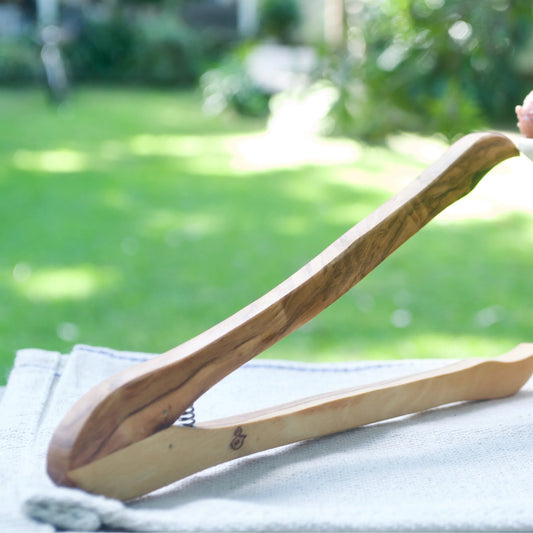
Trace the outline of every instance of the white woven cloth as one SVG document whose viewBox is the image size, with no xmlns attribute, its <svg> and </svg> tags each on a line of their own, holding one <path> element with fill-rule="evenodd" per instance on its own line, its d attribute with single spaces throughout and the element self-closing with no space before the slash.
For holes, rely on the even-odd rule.
<svg viewBox="0 0 533 533">
<path fill-rule="evenodd" d="M 45 455 L 50 436 L 63 415 L 79 396 L 107 376 L 147 358 L 147 354 L 119 352 L 104 348 L 77 346 L 69 355 L 32 349 L 19 352 L 0 406 L 0 522 L 2 531 L 110 531 L 324 531 L 533 530 L 533 380 L 514 397 L 500 400 L 453 405 L 360 428 L 340 434 L 280 448 L 211 468 L 129 504 L 53 486 L 45 474 Z M 304 364 L 256 359 L 230 375 L 195 403 L 198 421 L 260 408 L 312 394 L 413 373 L 449 363 L 441 360 L 414 360 L 328 364 Z"/>
</svg>

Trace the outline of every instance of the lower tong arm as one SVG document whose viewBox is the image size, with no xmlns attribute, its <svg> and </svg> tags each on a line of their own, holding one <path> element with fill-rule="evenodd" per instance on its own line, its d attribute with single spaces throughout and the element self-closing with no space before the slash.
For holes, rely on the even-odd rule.
<svg viewBox="0 0 533 533">
<path fill-rule="evenodd" d="M 491 360 L 465 360 L 437 369 L 397 379 L 319 395 L 263 410 L 201 424 L 192 428 L 173 426 L 137 443 L 73 471 L 69 474 L 79 487 L 88 491 L 124 500 L 136 498 L 209 467 L 252 454 L 292 443 L 335 433 L 372 423 L 460 401 L 484 400 L 504 397 L 516 393 L 533 373 L 533 344 L 521 344 L 509 353 Z"/>
</svg>

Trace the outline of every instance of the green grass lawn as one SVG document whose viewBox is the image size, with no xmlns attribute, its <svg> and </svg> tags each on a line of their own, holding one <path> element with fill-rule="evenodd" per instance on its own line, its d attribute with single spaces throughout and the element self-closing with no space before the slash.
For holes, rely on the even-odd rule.
<svg viewBox="0 0 533 533">
<path fill-rule="evenodd" d="M 379 186 L 380 176 L 411 173 L 413 179 L 425 164 L 416 158 L 384 147 L 361 147 L 356 162 L 327 165 L 279 158 L 280 145 L 261 145 L 262 122 L 228 116 L 213 118 L 202 115 L 197 94 L 94 89 L 75 92 L 66 108 L 57 111 L 47 106 L 44 96 L 36 91 L 0 90 L 0 216 L 2 244 L 0 258 L 0 380 L 4 383 L 16 350 L 27 347 L 67 351 L 75 342 L 151 352 L 165 351 L 218 322 L 278 284 L 391 195 Z M 432 223 L 324 313 L 265 353 L 265 357 L 303 359 L 312 361 L 372 358 L 494 356 L 532 338 L 533 310 L 529 300 L 533 291 L 533 217 L 514 212 L 489 220 Z"/>
</svg>

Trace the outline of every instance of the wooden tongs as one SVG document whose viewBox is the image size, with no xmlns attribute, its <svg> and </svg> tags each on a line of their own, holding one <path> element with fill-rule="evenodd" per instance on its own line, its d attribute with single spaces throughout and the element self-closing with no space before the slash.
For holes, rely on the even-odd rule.
<svg viewBox="0 0 533 533">
<path fill-rule="evenodd" d="M 195 400 L 225 376 L 314 317 L 351 288 L 390 254 L 446 207 L 472 190 L 486 172 L 500 162 L 519 153 L 514 143 L 506 136 L 496 133 L 481 133 L 462 138 L 410 185 L 342 236 L 306 265 L 271 291 L 232 316 L 196 337 L 161 355 L 110 377 L 83 396 L 63 419 L 54 434 L 48 450 L 48 473 L 57 484 L 78 487 L 87 491 L 125 500 L 133 499 L 210 466 L 271 448 L 454 402 L 505 397 L 518 391 L 533 372 L 533 344 L 521 344 L 509 353 L 491 360 L 465 360 L 440 369 L 377 384 L 320 395 L 265 410 L 187 427 L 173 425 Z"/>
</svg>

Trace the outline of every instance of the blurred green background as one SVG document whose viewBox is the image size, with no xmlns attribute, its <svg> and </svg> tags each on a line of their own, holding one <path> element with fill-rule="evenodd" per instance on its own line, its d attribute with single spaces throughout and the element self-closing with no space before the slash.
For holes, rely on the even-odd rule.
<svg viewBox="0 0 533 533">
<path fill-rule="evenodd" d="M 75 342 L 151 352 L 165 351 L 220 321 L 278 284 L 412 179 L 460 135 L 480 129 L 515 130 L 514 108 L 533 87 L 533 9 L 530 1 L 492 0 L 484 2 L 323 0 L 75 2 L 0 2 L 0 217 L 2 241 L 0 256 L 0 380 L 5 383 L 16 349 L 30 347 L 67 351 Z M 379 358 L 492 356 L 530 339 L 533 254 L 533 201 L 528 201 L 530 169 L 522 158 L 502 164 L 487 176 L 471 201 L 433 222 L 324 313 L 268 351 L 265 356 L 317 361 Z"/>
</svg>

